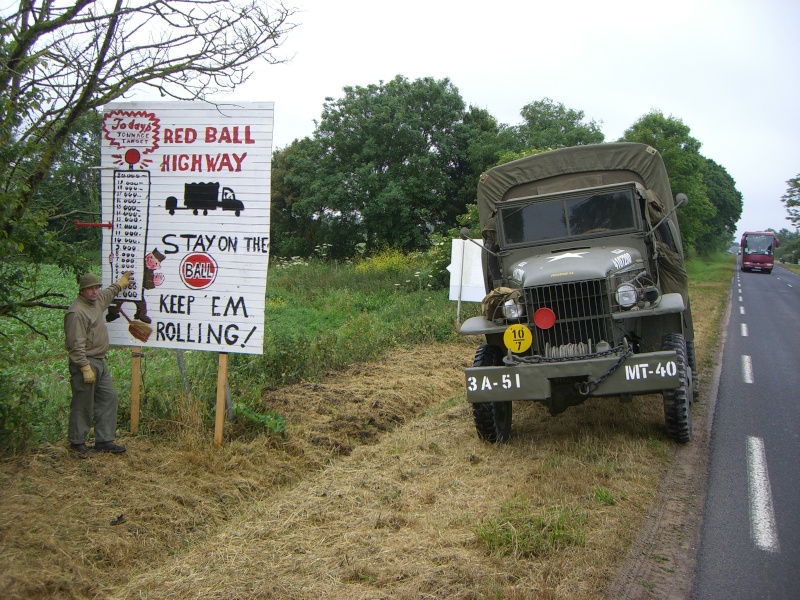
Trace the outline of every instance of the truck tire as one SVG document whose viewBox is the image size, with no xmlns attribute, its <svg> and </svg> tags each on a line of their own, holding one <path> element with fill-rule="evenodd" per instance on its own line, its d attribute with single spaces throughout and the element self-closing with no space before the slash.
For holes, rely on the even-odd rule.
<svg viewBox="0 0 800 600">
<path fill-rule="evenodd" d="M 677 372 L 680 382 L 677 388 L 663 391 L 663 397 L 665 421 L 668 436 L 673 440 L 679 443 L 688 443 L 692 437 L 692 419 L 693 387 L 692 370 L 688 363 L 685 340 L 682 334 L 673 333 L 665 335 L 662 339 L 662 350 L 676 352 L 676 360 Z"/>
<path fill-rule="evenodd" d="M 481 439 L 493 443 L 499 443 L 509 441 L 511 434 L 512 412 L 512 401 L 494 402 L 472 403 L 473 418 L 478 435 Z M 499 346 L 489 345 L 482 345 L 477 351 L 474 359 L 473 366 L 501 366 L 504 353 Z"/>
<path fill-rule="evenodd" d="M 692 342 L 686 341 L 686 352 L 688 364 L 692 371 L 693 381 L 696 381 L 697 371 L 696 357 L 695 344 L 693 340 Z"/>
</svg>

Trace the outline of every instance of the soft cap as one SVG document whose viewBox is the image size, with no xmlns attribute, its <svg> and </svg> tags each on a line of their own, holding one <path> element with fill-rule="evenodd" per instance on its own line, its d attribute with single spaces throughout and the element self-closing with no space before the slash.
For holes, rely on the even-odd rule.
<svg viewBox="0 0 800 600">
<path fill-rule="evenodd" d="M 78 281 L 79 287 L 79 291 L 87 288 L 101 285 L 101 281 L 99 277 L 93 273 L 88 273 L 81 275 Z"/>
</svg>

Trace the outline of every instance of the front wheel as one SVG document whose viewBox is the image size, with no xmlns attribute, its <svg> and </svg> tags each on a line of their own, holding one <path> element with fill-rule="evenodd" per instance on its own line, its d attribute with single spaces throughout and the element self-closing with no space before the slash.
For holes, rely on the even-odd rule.
<svg viewBox="0 0 800 600">
<path fill-rule="evenodd" d="M 692 371 L 693 381 L 696 381 L 697 371 L 696 356 L 695 345 L 694 341 L 686 341 L 686 346 L 687 360 L 690 367 Z"/>
<path fill-rule="evenodd" d="M 491 443 L 499 443 L 508 441 L 511 437 L 512 401 L 486 402 L 472 404 L 472 410 L 475 427 L 480 438 Z M 473 365 L 477 367 L 488 366 L 501 366 L 504 352 L 499 346 L 483 345 L 477 349 Z"/>
<path fill-rule="evenodd" d="M 676 352 L 677 373 L 679 378 L 679 386 L 674 389 L 663 391 L 663 397 L 665 420 L 668 436 L 678 443 L 688 443 L 692 437 L 692 408 L 694 391 L 693 387 L 692 370 L 688 362 L 686 344 L 683 334 L 666 334 L 662 340 L 662 350 Z"/>
</svg>

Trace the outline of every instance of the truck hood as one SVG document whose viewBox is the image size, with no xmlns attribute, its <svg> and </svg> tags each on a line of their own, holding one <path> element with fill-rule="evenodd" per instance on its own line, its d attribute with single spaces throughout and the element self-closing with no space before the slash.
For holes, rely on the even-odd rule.
<svg viewBox="0 0 800 600">
<path fill-rule="evenodd" d="M 643 264 L 640 252 L 630 247 L 618 246 L 605 246 L 590 248 L 577 248 L 532 255 L 512 265 L 512 278 L 521 282 L 523 287 L 529 287 L 604 278 L 637 262 Z"/>
</svg>

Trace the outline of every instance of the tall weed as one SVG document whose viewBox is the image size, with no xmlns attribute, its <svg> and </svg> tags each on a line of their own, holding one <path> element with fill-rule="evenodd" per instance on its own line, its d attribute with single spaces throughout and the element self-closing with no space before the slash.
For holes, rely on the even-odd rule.
<svg viewBox="0 0 800 600">
<path fill-rule="evenodd" d="M 444 341 L 454 337 L 455 304 L 447 299 L 447 291 L 434 282 L 439 274 L 428 256 L 387 251 L 351 264 L 317 259 L 278 261 L 270 265 L 266 302 L 264 354 L 229 356 L 230 410 L 254 426 L 280 423 L 279 415 L 263 415 L 261 397 L 264 390 L 303 380 L 318 380 L 327 373 L 353 363 L 370 361 L 382 357 L 395 346 Z M 46 441 L 58 441 L 65 436 L 70 399 L 70 392 L 62 329 L 63 311 L 38 308 L 23 313 L 30 326 L 6 318 L 0 324 L 6 336 L 0 338 L 0 452 L 7 455 Z M 144 348 L 142 359 L 140 426 L 143 433 L 169 433 L 214 422 L 218 358 L 215 353 Z M 706 259 L 693 259 L 687 263 L 694 305 L 701 306 L 702 294 L 715 294 L 729 284 L 735 257 L 722 254 Z M 121 399 L 119 425 L 126 428 L 130 418 L 131 350 L 117 347 L 109 353 L 108 362 Z M 70 304 L 76 292 L 75 279 L 52 266 L 42 265 L 41 288 L 64 293 L 64 304 Z M 462 319 L 477 313 L 477 304 L 462 307 Z M 436 261 L 445 260 L 442 247 Z"/>
<path fill-rule="evenodd" d="M 686 261 L 686 268 L 690 282 L 697 283 L 725 283 L 729 282 L 732 275 L 732 268 L 736 262 L 736 255 L 725 253 L 718 253 L 707 257 L 697 257 Z"/>
</svg>

